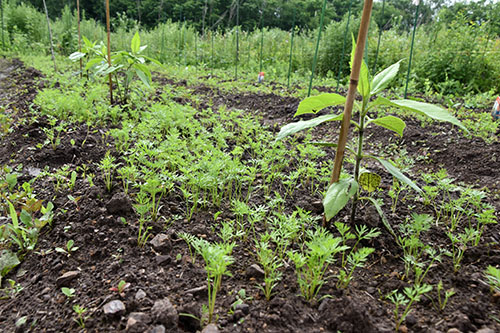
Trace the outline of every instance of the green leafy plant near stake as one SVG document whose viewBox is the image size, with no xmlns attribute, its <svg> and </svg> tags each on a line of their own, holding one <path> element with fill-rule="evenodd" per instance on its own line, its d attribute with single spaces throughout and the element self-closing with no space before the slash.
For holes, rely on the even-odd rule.
<svg viewBox="0 0 500 333">
<path fill-rule="evenodd" d="M 363 146 L 366 129 L 373 124 L 392 131 L 401 136 L 406 126 L 405 122 L 399 118 L 391 115 L 374 118 L 369 117 L 369 113 L 379 107 L 387 107 L 409 111 L 432 118 L 436 120 L 449 122 L 467 131 L 465 127 L 453 116 L 446 110 L 437 106 L 411 100 L 391 100 L 377 95 L 385 89 L 396 76 L 399 70 L 400 64 L 396 63 L 379 73 L 371 81 L 367 65 L 363 62 L 361 68 L 358 90 L 362 98 L 362 103 L 355 101 L 354 105 L 358 112 L 358 119 L 350 121 L 358 132 L 358 138 L 345 148 L 353 155 L 355 162 L 354 175 L 350 175 L 331 185 L 328 189 L 323 201 L 326 220 L 330 221 L 352 198 L 351 222 L 354 222 L 357 202 L 362 199 L 368 200 L 375 204 L 380 213 L 382 213 L 378 204 L 371 197 L 359 198 L 359 185 L 366 189 L 375 188 L 380 185 L 380 176 L 375 174 L 361 171 L 361 163 L 364 158 L 374 159 L 400 182 L 409 186 L 418 192 L 422 192 L 418 186 L 389 161 L 373 155 L 363 154 Z M 301 102 L 295 115 L 314 114 L 325 108 L 345 104 L 346 97 L 333 93 L 327 93 L 307 98 Z M 326 114 L 312 119 L 289 124 L 283 127 L 277 137 L 277 141 L 303 130 L 315 127 L 323 123 L 342 120 L 344 113 L 336 114 Z M 325 146 L 336 147 L 336 144 L 322 142 L 316 144 Z M 388 223 L 383 219 L 385 225 L 392 231 Z M 351 62 L 354 54 L 354 46 Z"/>
<path fill-rule="evenodd" d="M 87 38 L 83 38 L 85 46 L 82 50 L 84 52 L 75 52 L 68 57 L 74 62 L 87 56 L 88 60 L 84 70 L 90 70 L 97 76 L 105 76 L 111 73 L 118 88 L 118 93 L 122 102 L 126 103 L 130 99 L 131 84 L 136 75 L 149 89 L 151 81 L 151 72 L 145 61 L 149 61 L 161 66 L 158 61 L 142 54 L 148 45 L 141 46 L 139 35 L 137 31 L 131 41 L 131 52 L 123 50 L 111 53 L 111 66 L 108 65 L 107 58 L 107 48 L 102 42 L 98 45 L 94 42 L 90 42 Z"/>
</svg>

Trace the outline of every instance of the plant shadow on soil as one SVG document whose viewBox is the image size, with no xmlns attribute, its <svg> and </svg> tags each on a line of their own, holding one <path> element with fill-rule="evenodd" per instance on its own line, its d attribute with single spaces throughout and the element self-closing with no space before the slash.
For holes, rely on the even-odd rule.
<svg viewBox="0 0 500 333">
<path fill-rule="evenodd" d="M 186 313 L 200 317 L 202 304 L 207 302 L 206 277 L 202 260 L 191 261 L 186 243 L 176 236 L 181 230 L 209 240 L 215 240 L 211 227 L 214 211 L 196 213 L 191 221 L 176 221 L 165 230 L 161 224 L 153 225 L 152 235 L 167 235 L 160 244 L 147 244 L 142 249 L 137 246 L 137 219 L 129 199 L 121 194 L 117 183 L 112 193 L 106 192 L 104 183 L 96 178 L 95 187 L 83 179 L 77 180 L 74 190 L 54 191 L 54 185 L 48 179 L 34 184 L 37 198 L 53 202 L 58 211 L 67 211 L 56 216 L 51 227 L 44 227 L 35 251 L 26 256 L 21 265 L 6 277 L 17 281 L 24 289 L 13 298 L 0 300 L 0 331 L 66 332 L 79 330 L 72 307 L 77 303 L 89 309 L 85 330 L 89 332 L 114 332 L 127 330 L 134 332 L 162 332 L 161 324 L 169 332 L 194 332 L 201 329 L 196 319 L 178 313 Z M 383 297 L 392 291 L 409 285 L 399 277 L 403 265 L 400 251 L 389 234 L 384 233 L 368 245 L 377 249 L 368 267 L 357 271 L 355 278 L 346 290 L 337 290 L 332 281 L 325 285 L 320 293 L 332 296 L 311 304 L 300 298 L 293 266 L 288 266 L 272 300 L 266 301 L 256 286 L 263 279 L 259 273 L 249 268 L 256 260 L 250 243 L 236 247 L 233 254 L 236 260 L 230 267 L 233 276 L 225 279 L 217 301 L 218 324 L 222 332 L 388 332 L 395 330 L 392 315 L 393 305 Z M 407 318 L 405 325 L 410 332 L 445 332 L 452 327 L 464 332 L 473 332 L 485 326 L 500 332 L 499 300 L 484 282 L 483 271 L 486 266 L 500 264 L 499 225 L 487 227 L 481 245 L 467 251 L 459 274 L 452 274 L 450 259 L 446 258 L 429 273 L 428 278 L 434 285 L 442 279 L 444 284 L 457 292 L 442 313 L 435 311 L 430 300 L 424 296 Z M 434 123 L 422 128 L 417 120 L 406 119 L 408 125 L 403 138 L 396 142 L 415 158 L 426 153 L 428 164 L 419 165 L 415 172 L 445 168 L 451 177 L 479 188 L 488 187 L 491 194 L 486 200 L 500 211 L 500 143 L 486 144 L 480 139 L 466 139 L 448 125 Z M 99 132 L 89 136 L 85 125 L 76 126 L 63 136 L 61 144 L 54 150 L 47 146 L 40 149 L 33 148 L 44 139 L 42 118 L 38 123 L 14 122 L 14 131 L 2 138 L 0 148 L 0 165 L 23 166 L 19 183 L 32 179 L 32 170 L 42 170 L 47 166 L 52 169 L 68 163 L 73 169 L 86 163 L 90 172 L 99 173 L 96 165 L 111 147 Z M 196 108 L 205 108 L 210 99 L 214 109 L 222 105 L 247 111 L 259 116 L 264 129 L 276 132 L 284 124 L 290 122 L 299 102 L 298 98 L 264 94 L 235 94 L 200 85 L 188 88 L 203 101 Z M 0 95 L 9 102 L 7 109 L 17 113 L 16 118 L 30 117 L 28 110 L 39 88 L 44 84 L 43 75 L 35 69 L 27 68 L 18 60 L 0 60 L 0 70 L 5 77 L 0 84 Z M 297 206 L 313 212 L 317 217 L 322 214 L 321 199 L 299 191 L 285 203 L 290 210 Z M 164 216 L 182 214 L 183 199 L 172 194 L 162 200 Z M 377 147 L 387 146 L 394 138 L 388 131 L 377 129 L 368 133 Z M 360 208 L 359 223 L 383 228 L 375 211 Z M 242 288 L 251 299 L 244 301 L 250 306 L 243 311 L 228 312 Z M 113 316 L 104 314 L 103 305 L 113 300 L 121 300 L 126 308 Z M 65 244 L 71 238 L 79 249 L 69 257 L 50 251 Z M 167 297 L 172 304 L 177 314 L 168 316 L 158 312 L 159 302 Z M 401 204 L 399 209 L 390 219 L 394 226 L 409 215 L 408 208 Z M 335 138 L 335 130 L 322 127 L 313 132 L 313 136 Z M 122 294 L 109 290 L 121 280 L 131 283 Z M 76 292 L 75 300 L 69 300 L 60 292 L 63 286 L 74 288 Z M 431 231 L 423 242 L 438 244 L 444 239 Z M 228 203 L 222 203 L 222 218 L 232 218 Z M 161 82 L 174 85 L 187 83 L 156 77 Z M 27 315 L 26 324 L 16 327 L 16 320 Z M 60 279 L 66 272 L 74 272 L 71 279 Z M 77 204 L 67 198 L 68 194 L 79 198 Z M 391 184 L 391 179 L 384 175 L 383 184 Z M 130 318 L 139 318 L 136 323 L 130 325 Z M 326 158 L 333 159 L 333 153 L 329 152 Z M 428 133 L 439 133 L 431 138 Z M 182 104 L 190 101 L 176 100 Z"/>
</svg>

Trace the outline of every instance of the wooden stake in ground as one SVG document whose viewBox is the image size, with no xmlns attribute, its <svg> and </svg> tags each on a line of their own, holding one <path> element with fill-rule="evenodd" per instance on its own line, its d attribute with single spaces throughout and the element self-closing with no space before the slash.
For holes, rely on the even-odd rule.
<svg viewBox="0 0 500 333">
<path fill-rule="evenodd" d="M 107 50 L 108 64 L 110 68 L 111 66 L 111 54 L 110 47 L 111 49 L 110 40 L 110 15 L 109 4 L 109 0 L 106 0 L 106 17 L 107 37 Z M 112 75 L 110 72 L 109 77 L 110 101 L 112 105 L 113 103 L 113 98 L 112 79 Z"/>
<path fill-rule="evenodd" d="M 81 39 L 80 20 L 80 11 L 79 0 L 77 0 L 77 19 L 78 35 L 78 39 L 79 51 L 81 54 Z M 80 77 L 82 77 L 83 71 L 83 60 L 84 59 L 80 58 Z"/>
<path fill-rule="evenodd" d="M 350 79 L 350 82 L 347 97 L 344 110 L 344 114 L 342 122 L 334 164 L 334 168 L 330 180 L 330 185 L 335 182 L 338 182 L 342 167 L 346 144 L 349 132 L 349 129 L 352 113 L 353 104 L 358 84 L 360 71 L 367 35 L 373 4 L 373 0 L 365 0 L 357 41 Z M 324 224 L 326 224 L 326 218 L 324 218 Z"/>
<path fill-rule="evenodd" d="M 43 0 L 44 9 L 45 11 L 48 28 L 49 35 L 49 39 L 50 45 L 51 55 L 54 65 L 54 70 L 57 71 L 56 62 L 54 54 L 52 38 L 52 34 L 50 26 L 50 20 L 48 14 L 48 12 L 45 0 Z"/>
</svg>

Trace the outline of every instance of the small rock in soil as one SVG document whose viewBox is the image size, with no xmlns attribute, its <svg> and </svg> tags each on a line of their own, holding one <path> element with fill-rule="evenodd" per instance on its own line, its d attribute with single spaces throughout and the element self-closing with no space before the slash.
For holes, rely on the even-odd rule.
<svg viewBox="0 0 500 333">
<path fill-rule="evenodd" d="M 418 321 L 418 319 L 412 314 L 408 314 L 406 318 L 405 317 L 405 322 L 407 326 L 414 326 Z"/>
<path fill-rule="evenodd" d="M 136 332 L 141 333 L 147 330 L 147 325 L 150 321 L 150 317 L 145 313 L 141 312 L 132 312 L 129 316 L 127 321 L 126 330 L 128 332 Z"/>
<path fill-rule="evenodd" d="M 243 312 L 243 314 L 248 315 L 250 312 L 250 308 L 248 304 L 242 303 L 241 304 L 237 304 L 235 307 L 235 311 L 239 310 Z"/>
<path fill-rule="evenodd" d="M 462 333 L 461 331 L 455 328 L 451 328 L 446 332 L 449 333 Z"/>
<path fill-rule="evenodd" d="M 106 207 L 107 211 L 111 214 L 126 214 L 132 211 L 132 204 L 130 199 L 125 193 L 121 192 L 114 195 L 107 204 Z"/>
<path fill-rule="evenodd" d="M 135 296 L 135 300 L 138 300 L 139 301 L 143 299 L 147 296 L 145 292 L 141 289 L 140 289 L 136 292 Z"/>
<path fill-rule="evenodd" d="M 219 333 L 218 327 L 214 324 L 209 324 L 203 329 L 201 333 Z"/>
<path fill-rule="evenodd" d="M 172 304 L 168 298 L 163 298 L 165 299 L 155 301 L 155 302 L 151 310 L 152 315 L 156 323 L 160 323 L 164 325 L 168 328 L 177 327 L 178 321 L 179 320 L 177 311 Z"/>
<path fill-rule="evenodd" d="M 232 316 L 232 322 L 237 322 L 246 315 L 241 311 L 243 310 L 235 310 Z"/>
<path fill-rule="evenodd" d="M 401 325 L 399 328 L 399 332 L 403 333 L 407 333 L 408 332 L 408 328 L 404 325 Z"/>
<path fill-rule="evenodd" d="M 172 246 L 170 241 L 170 237 L 167 234 L 161 233 L 157 235 L 150 241 L 150 242 L 154 249 L 154 250 L 167 252 L 171 250 Z"/>
<path fill-rule="evenodd" d="M 80 275 L 80 272 L 78 271 L 70 271 L 65 273 L 56 279 L 56 283 L 57 287 L 59 287 L 68 286 L 70 282 L 76 278 Z"/>
<path fill-rule="evenodd" d="M 246 269 L 246 276 L 250 278 L 252 277 L 255 278 L 260 278 L 264 277 L 265 273 L 259 265 L 255 264 L 253 264 Z"/>
<path fill-rule="evenodd" d="M 162 325 L 157 325 L 159 326 L 155 326 L 150 332 L 151 333 L 164 333 L 166 332 L 166 328 Z"/>
<path fill-rule="evenodd" d="M 167 255 L 160 255 L 155 257 L 155 260 L 158 265 L 167 264 L 169 264 L 171 261 L 171 257 Z"/>
<path fill-rule="evenodd" d="M 477 330 L 471 322 L 468 316 L 460 312 L 456 312 L 453 316 L 453 318 L 450 325 L 451 327 L 463 332 L 473 331 Z"/>
<path fill-rule="evenodd" d="M 475 333 L 494 333 L 496 332 L 492 329 L 487 327 L 485 327 L 480 329 Z"/>
<path fill-rule="evenodd" d="M 123 302 L 119 300 L 114 300 L 105 304 L 103 307 L 104 314 L 108 315 L 109 316 L 118 316 L 124 314 L 126 310 L 125 306 Z"/>
</svg>

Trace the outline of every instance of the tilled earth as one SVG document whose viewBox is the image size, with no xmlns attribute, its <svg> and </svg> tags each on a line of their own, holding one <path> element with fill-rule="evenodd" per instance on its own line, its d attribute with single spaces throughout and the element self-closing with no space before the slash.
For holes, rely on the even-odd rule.
<svg viewBox="0 0 500 333">
<path fill-rule="evenodd" d="M 53 202 L 58 212 L 51 227 L 44 227 L 35 251 L 26 256 L 21 264 L 5 278 L 15 279 L 24 289 L 13 297 L 0 300 L 0 332 L 119 332 L 194 332 L 202 330 L 194 316 L 200 317 L 202 304 L 207 302 L 206 277 L 202 260 L 191 261 L 187 244 L 176 236 L 181 230 L 210 240 L 215 239 L 211 227 L 214 211 L 199 212 L 189 223 L 174 222 L 167 230 L 156 224 L 151 233 L 157 236 L 142 249 L 137 247 L 137 219 L 129 198 L 119 192 L 119 185 L 113 193 L 105 192 L 104 183 L 97 178 L 93 188 L 84 180 L 78 180 L 73 191 L 55 192 L 51 181 L 35 182 L 37 198 Z M 233 275 L 225 278 L 217 298 L 218 330 L 226 332 L 394 332 L 393 305 L 384 296 L 396 289 L 402 289 L 409 285 L 401 277 L 403 270 L 401 251 L 380 223 L 378 215 L 368 207 L 360 210 L 359 223 L 381 227 L 382 235 L 367 245 L 376 249 L 368 267 L 358 270 L 348 289 L 336 290 L 334 278 L 322 287 L 321 293 L 332 296 L 310 304 L 299 296 L 293 264 L 288 265 L 271 301 L 266 301 L 257 286 L 262 280 L 262 272 L 253 266 L 256 262 L 251 244 L 240 244 L 234 251 L 235 263 L 229 267 Z M 0 165 L 21 166 L 23 173 L 18 182 L 27 181 L 46 166 L 53 168 L 68 164 L 73 168 L 86 164 L 91 172 L 99 173 L 96 166 L 109 148 L 99 132 L 89 134 L 85 125 L 76 126 L 62 137 L 62 143 L 55 151 L 47 147 L 35 149 L 36 144 L 45 141 L 42 118 L 36 126 L 22 120 L 32 116 L 29 109 L 38 89 L 44 86 L 43 75 L 37 70 L 25 67 L 19 60 L 0 60 L 0 103 L 15 120 L 10 133 L 0 138 Z M 454 275 L 450 259 L 446 257 L 430 271 L 427 280 L 435 286 L 441 279 L 447 289 L 452 287 L 456 292 L 442 312 L 435 310 L 431 300 L 437 297 L 435 290 L 416 304 L 404 323 L 403 332 L 500 332 L 500 296 L 491 292 L 482 273 L 487 266 L 500 264 L 499 225 L 489 225 L 479 246 L 467 249 L 460 272 Z M 371 149 L 405 148 L 410 156 L 424 160 L 414 168 L 413 173 L 435 171 L 445 167 L 451 177 L 480 189 L 488 188 L 489 195 L 485 200 L 500 210 L 500 143 L 487 144 L 481 139 L 467 139 L 449 125 L 434 123 L 422 128 L 417 120 L 407 119 L 407 127 L 403 139 L 397 139 L 386 130 L 370 130 Z M 278 131 L 280 126 L 291 121 L 300 100 L 271 94 L 234 94 L 201 85 L 187 88 L 201 100 L 253 112 L 261 119 L 263 130 Z M 288 208 L 303 207 L 320 216 L 322 212 L 320 199 L 299 192 L 287 201 Z M 164 215 L 182 213 L 182 199 L 173 195 L 163 199 Z M 85 330 L 80 329 L 74 321 L 74 303 L 88 308 Z M 394 228 L 409 215 L 408 208 L 401 204 L 397 212 L 388 217 Z M 447 240 L 434 227 L 423 241 L 437 246 Z M 69 256 L 50 251 L 63 246 L 71 238 L 79 249 Z M 334 140 L 336 130 L 321 127 L 313 135 Z M 243 304 L 230 311 L 240 289 L 247 290 Z M 75 297 L 69 301 L 60 291 L 65 286 L 76 289 Z M 113 290 L 121 279 L 130 284 L 121 294 Z M 16 328 L 15 322 L 25 315 L 26 323 Z M 185 84 L 159 77 L 166 84 Z M 232 218 L 231 212 L 221 214 L 221 218 Z M 79 199 L 76 204 L 68 198 L 68 194 Z M 387 188 L 391 180 L 386 176 L 383 181 Z"/>
</svg>

